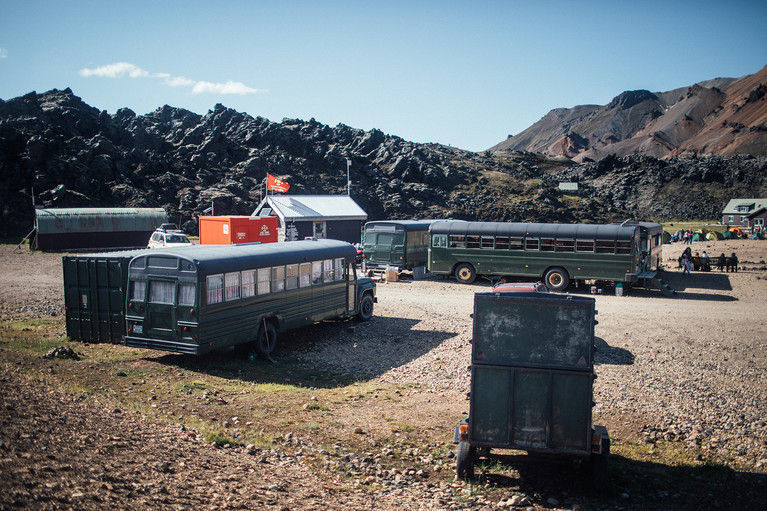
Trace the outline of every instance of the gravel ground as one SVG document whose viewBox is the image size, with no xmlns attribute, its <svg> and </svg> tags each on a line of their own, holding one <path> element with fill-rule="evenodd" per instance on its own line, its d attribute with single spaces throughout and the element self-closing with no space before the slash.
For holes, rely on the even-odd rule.
<svg viewBox="0 0 767 511">
<path fill-rule="evenodd" d="M 0 507 L 100 509 L 106 506 L 130 509 L 196 507 L 239 509 L 251 507 L 338 509 L 404 509 L 478 507 L 512 507 L 511 495 L 471 498 L 471 488 L 435 470 L 444 460 L 426 460 L 426 466 L 437 474 L 421 480 L 406 474 L 391 475 L 381 490 L 361 491 L 337 474 L 320 478 L 303 462 L 302 450 L 344 470 L 358 470 L 366 464 L 366 453 L 349 453 L 339 461 L 308 444 L 288 453 L 278 448 L 255 455 L 244 451 L 221 451 L 201 442 L 192 433 L 169 429 L 112 409 L 95 410 L 65 392 L 49 392 L 47 388 L 14 376 L 16 359 L 0 350 L 4 366 L 0 395 L 0 469 L 7 498 L 0 498 Z M 764 300 L 767 289 L 767 242 L 743 240 L 693 244 L 693 251 L 739 253 L 742 271 L 683 274 L 671 269 L 665 276 L 678 295 L 667 299 L 658 292 L 635 289 L 625 296 L 615 296 L 611 287 L 594 296 L 598 312 L 594 422 L 606 425 L 615 441 L 652 446 L 663 443 L 698 452 L 702 460 L 722 463 L 745 475 L 767 474 L 767 335 Z M 391 431 L 386 415 L 405 414 L 408 422 L 424 428 L 444 429 L 468 411 L 471 317 L 474 292 L 489 290 L 489 284 L 460 285 L 450 280 L 436 278 L 420 281 L 380 282 L 373 320 L 352 326 L 353 333 L 332 324 L 301 329 L 280 348 L 285 359 L 363 381 L 402 385 L 402 402 L 383 412 L 384 400 L 371 400 L 369 405 L 335 409 L 333 420 L 360 428 L 372 441 L 378 431 Z M 12 247 L 0 246 L 0 317 L 3 321 L 62 315 L 61 254 L 13 253 Z M 527 508 L 589 509 L 585 497 L 560 492 L 549 498 L 540 479 L 514 490 L 514 501 Z M 677 509 L 675 498 L 685 494 L 664 488 L 655 495 L 629 496 L 616 509 Z M 712 491 L 711 503 L 726 506 L 735 502 L 725 483 Z M 680 245 L 663 246 L 670 267 L 684 247 Z M 217 477 L 228 491 L 219 493 L 203 482 Z M 738 483 L 765 487 L 763 477 Z M 192 472 L 199 483 L 185 484 Z M 96 447 L 85 450 L 91 438 Z M 121 457 L 131 463 L 114 463 Z M 584 289 L 569 292 L 588 294 Z"/>
</svg>

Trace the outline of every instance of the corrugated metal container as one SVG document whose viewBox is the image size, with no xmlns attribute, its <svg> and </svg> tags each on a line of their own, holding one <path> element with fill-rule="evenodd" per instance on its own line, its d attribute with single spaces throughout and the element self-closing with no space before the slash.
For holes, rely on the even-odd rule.
<svg viewBox="0 0 767 511">
<path fill-rule="evenodd" d="M 584 455 L 591 453 L 591 410 L 592 402 L 595 302 L 592 298 L 544 293 L 519 292 L 515 293 L 479 293 L 475 295 L 471 388 L 469 442 L 473 445 L 526 450 L 540 450 Z"/>
<path fill-rule="evenodd" d="M 200 244 L 234 244 L 259 242 L 264 243 L 278 242 L 278 217 L 238 216 L 200 216 L 199 221 L 199 238 Z"/>
<path fill-rule="evenodd" d="M 130 259 L 147 251 L 140 250 L 66 256 L 62 258 L 67 336 L 71 338 L 96 343 L 103 342 L 121 344 L 125 331 L 125 311 L 127 287 L 128 267 Z"/>
<path fill-rule="evenodd" d="M 149 237 L 156 227 L 167 222 L 167 215 L 162 208 L 52 208 L 36 210 L 35 226 L 37 231 L 36 242 L 39 250 L 52 250 L 86 248 L 125 248 L 146 246 Z"/>
</svg>

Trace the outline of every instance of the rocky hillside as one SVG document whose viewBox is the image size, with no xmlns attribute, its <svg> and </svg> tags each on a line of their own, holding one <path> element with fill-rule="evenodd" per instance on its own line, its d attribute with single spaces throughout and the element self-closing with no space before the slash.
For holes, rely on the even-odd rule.
<svg viewBox="0 0 767 511">
<path fill-rule="evenodd" d="M 725 155 L 748 154 L 767 155 L 767 66 L 757 73 L 737 79 L 721 78 L 662 93 L 653 93 L 646 90 L 628 91 L 617 96 L 607 105 L 587 105 L 552 110 L 533 126 L 491 148 L 490 152 L 509 151 L 529 151 L 554 156 L 562 156 L 578 161 L 598 160 L 610 154 L 621 156 L 641 154 L 661 158 L 684 155 L 716 154 Z"/>
<path fill-rule="evenodd" d="M 217 214 L 250 214 L 260 202 L 264 177 L 268 172 L 290 183 L 290 194 L 346 194 L 346 159 L 351 159 L 352 196 L 368 213 L 370 219 L 399 218 L 455 218 L 513 221 L 610 221 L 628 218 L 715 218 L 730 196 L 767 196 L 767 158 L 746 156 L 656 159 L 652 157 L 609 158 L 582 164 L 525 153 L 507 152 L 478 154 L 436 144 L 415 144 L 377 130 L 365 131 L 342 125 L 332 127 L 309 120 L 285 119 L 278 123 L 218 105 L 205 115 L 167 106 L 142 116 L 124 108 L 111 115 L 86 104 L 67 88 L 0 101 L 0 236 L 26 234 L 33 224 L 33 202 L 48 207 L 163 207 L 191 233 L 197 233 L 197 216 L 213 203 Z M 579 181 L 579 193 L 565 195 L 557 189 L 560 181 Z"/>
</svg>

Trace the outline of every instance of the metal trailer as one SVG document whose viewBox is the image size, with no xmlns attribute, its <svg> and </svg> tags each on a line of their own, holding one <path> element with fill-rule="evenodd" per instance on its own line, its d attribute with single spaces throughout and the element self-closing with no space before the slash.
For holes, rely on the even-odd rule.
<svg viewBox="0 0 767 511">
<path fill-rule="evenodd" d="M 63 256 L 62 261 L 65 307 L 66 328 L 67 336 L 85 342 L 98 343 L 102 342 L 118 344 L 122 342 L 125 331 L 125 305 L 127 296 L 128 268 L 130 259 L 147 251 L 143 250 L 121 251 Z"/>
<path fill-rule="evenodd" d="M 604 486 L 606 479 L 606 465 L 610 442 L 606 427 L 592 425 L 594 349 L 595 302 L 593 298 L 576 296 L 522 291 L 477 293 L 474 301 L 470 407 L 469 415 L 455 427 L 454 441 L 457 445 L 456 470 L 459 478 L 473 478 L 475 464 L 480 456 L 488 456 L 492 448 L 528 451 L 532 453 L 550 453 L 590 462 L 595 487 Z"/>
</svg>

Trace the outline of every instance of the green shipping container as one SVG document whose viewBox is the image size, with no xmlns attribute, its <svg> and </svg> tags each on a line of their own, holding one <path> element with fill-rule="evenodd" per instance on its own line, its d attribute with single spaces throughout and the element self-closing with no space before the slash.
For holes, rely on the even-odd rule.
<svg viewBox="0 0 767 511">
<path fill-rule="evenodd" d="M 68 256 L 62 257 L 67 336 L 84 342 L 121 344 L 125 331 L 125 314 L 128 268 L 130 260 L 135 256 L 147 252 L 143 250 L 124 251 Z"/>
</svg>

